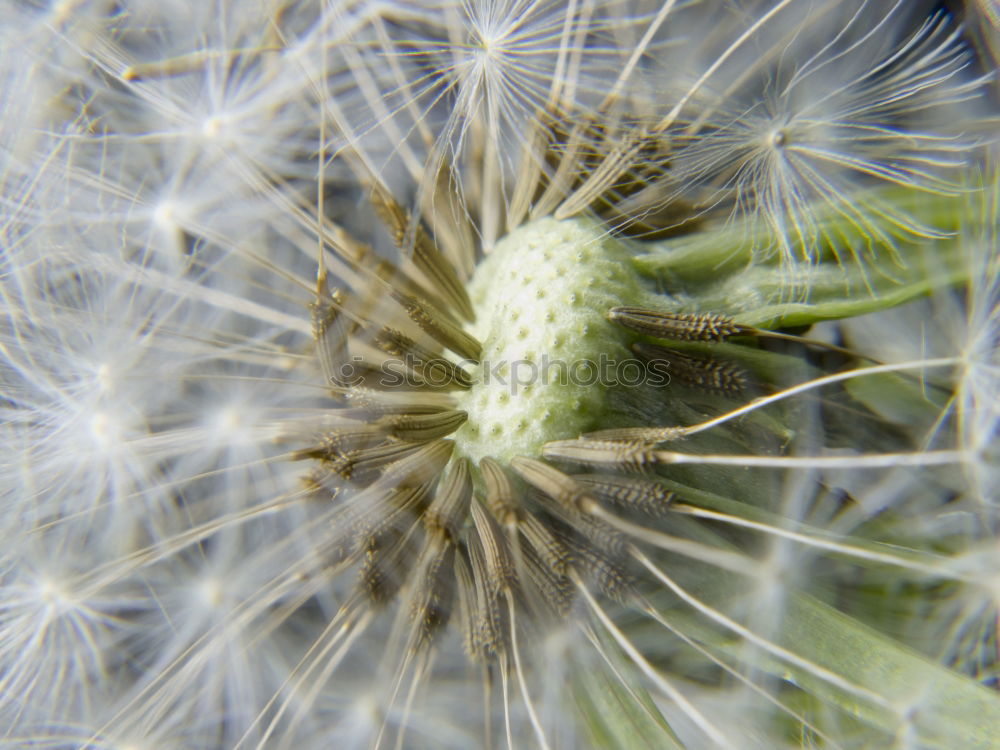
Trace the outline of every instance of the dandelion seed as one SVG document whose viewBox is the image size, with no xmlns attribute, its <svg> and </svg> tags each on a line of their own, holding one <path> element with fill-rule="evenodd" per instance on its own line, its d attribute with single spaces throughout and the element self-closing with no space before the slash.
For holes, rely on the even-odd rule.
<svg viewBox="0 0 1000 750">
<path fill-rule="evenodd" d="M 745 391 L 748 384 L 748 374 L 735 364 L 710 357 L 700 357 L 682 353 L 642 342 L 635 342 L 631 349 L 653 368 L 659 363 L 665 374 L 678 384 L 731 397 L 740 397 Z"/>
<path fill-rule="evenodd" d="M 675 499 L 675 495 L 655 482 L 629 477 L 607 476 L 600 474 L 572 475 L 573 480 L 589 488 L 595 496 L 608 501 L 621 508 L 634 509 L 647 515 L 658 516 L 665 515 L 667 508 Z"/>
<path fill-rule="evenodd" d="M 705 314 L 661 313 L 632 308 L 612 308 L 608 314 L 609 320 L 636 332 L 660 338 L 668 338 L 684 341 L 723 341 L 740 332 L 741 328 L 732 321 L 722 316 Z"/>
<path fill-rule="evenodd" d="M 742 745 L 751 736 L 769 745 L 974 746 L 1000 719 L 997 697 L 979 683 L 996 677 L 995 502 L 990 493 L 995 439 L 996 180 L 991 158 L 976 142 L 994 111 L 966 66 L 973 54 L 946 16 L 868 2 L 632 3 L 275 3 L 247 16 L 224 4 L 209 10 L 127 4 L 111 18 L 89 10 L 79 31 L 58 8 L 45 17 L 46 39 L 73 62 L 44 61 L 36 37 L 18 44 L 55 83 L 56 103 L 29 98 L 32 139 L 2 123 L 4 207 L 0 363 L 4 443 L 15 457 L 0 466 L 0 483 L 15 488 L 0 527 L 0 716 L 10 742 L 44 744 L 159 743 L 180 736 L 198 746 L 538 747 Z M 925 297 L 953 307 L 966 333 L 943 352 L 885 356 L 844 322 L 806 339 L 781 332 Z M 637 360 L 672 360 L 666 381 Z M 766 338 L 797 340 L 781 353 Z"/>
<path fill-rule="evenodd" d="M 600 465 L 624 470 L 643 471 L 654 459 L 653 453 L 645 443 L 635 441 L 568 440 L 570 441 L 554 441 L 544 446 L 543 453 L 548 458 L 558 458 L 579 463 Z"/>
</svg>

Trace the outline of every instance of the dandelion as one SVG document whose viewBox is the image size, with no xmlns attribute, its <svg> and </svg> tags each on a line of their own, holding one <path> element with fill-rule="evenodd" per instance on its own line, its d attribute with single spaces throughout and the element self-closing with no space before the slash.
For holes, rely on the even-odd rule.
<svg viewBox="0 0 1000 750">
<path fill-rule="evenodd" d="M 264 0 L 253 7 L 83 3 L 17 11 L 25 36 L 2 33 L 32 63 L 2 56 L 8 98 L 25 112 L 22 128 L 3 120 L 3 327 L 0 336 L 6 511 L 0 525 L 0 735 L 9 746 L 348 747 L 994 747 L 997 721 L 996 429 L 998 176 L 988 76 L 955 19 L 920 4 L 786 0 L 759 3 L 639 2 L 292 3 Z"/>
</svg>

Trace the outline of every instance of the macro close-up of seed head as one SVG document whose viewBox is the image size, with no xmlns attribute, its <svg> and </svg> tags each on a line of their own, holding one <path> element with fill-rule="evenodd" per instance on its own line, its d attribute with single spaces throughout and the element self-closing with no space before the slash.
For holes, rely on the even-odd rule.
<svg viewBox="0 0 1000 750">
<path fill-rule="evenodd" d="M 1000 447 L 1000 144 L 1000 7 L 992 0 L 941 3 L 918 0 L 529 0 L 150 2 L 0 0 L 0 254 L 0 488 L 0 748 L 941 748 L 1000 748 Z"/>
</svg>

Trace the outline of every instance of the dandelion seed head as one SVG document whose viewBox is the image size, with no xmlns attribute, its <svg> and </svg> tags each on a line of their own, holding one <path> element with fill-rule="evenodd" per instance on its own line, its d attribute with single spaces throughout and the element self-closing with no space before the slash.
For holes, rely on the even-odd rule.
<svg viewBox="0 0 1000 750">
<path fill-rule="evenodd" d="M 506 460 L 515 455 L 532 455 L 545 442 L 582 433 L 602 418 L 605 382 L 609 376 L 597 372 L 602 355 L 613 362 L 628 357 L 621 331 L 606 320 L 602 310 L 617 300 L 642 294 L 639 279 L 632 274 L 627 249 L 591 222 L 544 219 L 527 225 L 506 236 L 478 269 L 468 288 L 478 315 L 472 332 L 483 341 L 483 362 L 479 367 L 477 384 L 456 398 L 458 407 L 469 413 L 469 420 L 456 434 L 459 451 L 477 460 L 486 455 Z"/>
<path fill-rule="evenodd" d="M 995 331 L 995 289 L 954 259 L 949 232 L 920 220 L 927 206 L 951 228 L 955 174 L 980 157 L 954 111 L 981 129 L 967 47 L 951 23 L 904 3 L 769 0 L 758 2 L 482 2 L 305 4 L 275 0 L 248 14 L 240 4 L 94 3 L 32 25 L 33 68 L 3 60 L 15 86 L 4 102 L 31 101 L 32 134 L 3 121 L 5 243 L 0 342 L 2 433 L 18 455 L 0 474 L 16 484 L 0 559 L 0 719 L 37 744 L 207 747 L 530 747 L 672 745 L 738 747 L 923 745 L 931 725 L 960 747 L 975 719 L 950 717 L 956 704 L 989 708 L 974 681 L 995 672 L 996 584 L 988 461 L 996 427 L 994 335 L 971 336 L 981 322 Z M 961 335 L 942 347 L 966 366 L 944 372 L 927 358 L 947 333 L 867 320 L 874 343 L 860 352 L 786 333 L 825 318 L 881 309 L 938 275 Z M 658 387 L 542 382 L 543 366 L 619 360 L 655 350 L 695 373 Z M 725 327 L 725 336 L 627 330 L 608 315 L 624 307 Z M 898 380 L 878 380 L 869 359 L 909 366 Z M 406 387 L 385 384 L 386 364 L 408 366 Z M 993 228 L 969 256 L 996 255 Z M 45 59 L 55 28 L 64 53 Z M 923 277 L 913 259 L 940 259 Z M 950 286 L 977 277 L 960 296 Z"/>
</svg>

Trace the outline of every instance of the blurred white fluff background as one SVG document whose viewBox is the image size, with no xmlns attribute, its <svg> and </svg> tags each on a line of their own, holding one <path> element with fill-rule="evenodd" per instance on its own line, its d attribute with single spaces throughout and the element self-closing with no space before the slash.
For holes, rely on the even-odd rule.
<svg viewBox="0 0 1000 750">
<path fill-rule="evenodd" d="M 414 747 L 504 746 L 503 714 L 483 708 L 481 672 L 467 666 L 457 637 L 446 635 L 437 666 L 412 707 L 400 698 L 386 716 L 379 679 L 388 626 L 352 635 L 324 653 L 325 630 L 350 592 L 350 577 L 328 575 L 324 530 L 302 488 L 303 464 L 288 461 L 289 437 L 324 414 L 327 398 L 314 357 L 308 308 L 315 285 L 317 208 L 358 238 L 392 252 L 362 197 L 358 153 L 403 202 L 417 206 L 429 190 L 452 190 L 455 212 L 476 197 L 475 232 L 484 251 L 504 235 L 519 152 L 560 76 L 566 117 L 592 115 L 613 91 L 627 112 L 672 134 L 670 167 L 631 215 L 680 202 L 705 217 L 773 234 L 776 244 L 754 250 L 764 263 L 779 257 L 793 298 L 807 296 L 814 245 L 831 235 L 830 216 L 875 239 L 936 236 L 922 210 L 904 211 L 865 191 L 873 182 L 918 188 L 923 197 L 964 195 L 987 220 L 958 230 L 964 271 L 928 278 L 923 299 L 831 327 L 842 341 L 885 362 L 955 357 L 954 392 L 929 443 L 964 452 L 934 481 L 843 470 L 838 480 L 858 501 L 848 515 L 810 520 L 841 540 L 878 513 L 935 553 L 934 587 L 918 563 L 876 570 L 870 589 L 870 622 L 939 672 L 960 676 L 966 691 L 932 698 L 961 715 L 999 716 L 997 614 L 1000 601 L 1000 549 L 997 545 L 1000 293 L 996 219 L 996 66 L 1000 17 L 995 0 L 938 7 L 926 2 L 803 0 L 482 0 L 407 2 L 356 0 L 0 0 L 0 747 L 91 748 Z M 843 685 L 815 688 L 769 653 L 719 646 L 713 657 L 739 667 L 740 679 L 705 679 L 697 659 L 658 652 L 668 635 L 625 616 L 620 623 L 637 647 L 670 672 L 671 694 L 627 658 L 615 662 L 618 686 L 603 705 L 574 683 L 575 665 L 602 663 L 601 650 L 572 627 L 533 647 L 527 690 L 510 687 L 514 747 L 666 747 L 804 747 L 897 747 L 1000 746 L 1000 732 L 928 730 L 915 719 L 868 735 L 864 715 L 835 714 Z M 752 633 L 783 617 L 784 585 L 810 588 L 795 569 L 820 552 L 775 542 L 761 607 L 742 622 Z M 592 715 L 656 711 L 672 726 L 660 738 L 598 729 Z M 902 717 L 921 715 L 923 686 L 914 686 L 912 706 L 887 693 L 882 702 Z M 764 695 L 779 695 L 781 682 L 811 696 L 776 708 Z M 907 590 L 907 608 L 879 610 L 879 592 Z M 803 519 L 792 473 L 783 486 L 792 518 Z M 843 266 L 864 269 L 871 249 L 862 247 Z M 452 180 L 436 182 L 444 160 L 457 164 Z M 378 740 L 385 723 L 408 725 Z M 803 147 L 791 156 L 782 150 L 789 138 Z"/>
</svg>

